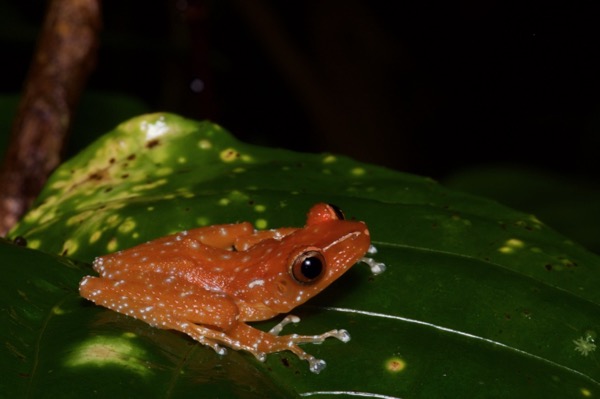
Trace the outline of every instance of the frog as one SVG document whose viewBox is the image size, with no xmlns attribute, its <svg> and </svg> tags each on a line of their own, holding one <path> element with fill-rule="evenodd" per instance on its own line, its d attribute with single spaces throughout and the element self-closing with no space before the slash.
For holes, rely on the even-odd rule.
<svg viewBox="0 0 600 399">
<path fill-rule="evenodd" d="M 86 276 L 80 281 L 79 292 L 82 297 L 106 308 L 141 320 L 155 327 L 179 331 L 223 356 L 228 348 L 249 352 L 262 362 L 268 354 L 289 350 L 299 358 L 308 362 L 310 371 L 319 374 L 326 366 L 326 362 L 307 353 L 298 345 L 308 343 L 320 344 L 330 337 L 348 343 L 351 335 L 344 329 L 335 329 L 316 335 L 279 335 L 284 327 L 291 323 L 298 323 L 301 319 L 288 313 L 324 290 L 358 262 L 367 263 L 375 275 L 385 270 L 385 265 L 365 255 L 375 253 L 376 249 L 371 243 L 369 230 L 364 222 L 345 219 L 342 211 L 333 204 L 317 203 L 309 209 L 304 227 L 288 227 L 266 230 L 256 230 L 250 222 L 211 225 L 182 231 L 123 250 L 95 258 L 93 268 L 100 276 Z M 274 327 L 267 332 L 254 327 L 248 323 L 272 319 L 282 314 L 288 314 Z"/>
</svg>

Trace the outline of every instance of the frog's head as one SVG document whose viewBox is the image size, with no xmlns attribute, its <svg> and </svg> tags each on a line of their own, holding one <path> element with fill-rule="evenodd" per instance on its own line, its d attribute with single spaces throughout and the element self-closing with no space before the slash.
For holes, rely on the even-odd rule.
<svg viewBox="0 0 600 399">
<path fill-rule="evenodd" d="M 287 312 L 316 295 L 338 278 L 365 255 L 370 245 L 370 234 L 364 222 L 345 220 L 342 212 L 336 207 L 329 204 L 320 203 L 313 206 L 308 214 L 306 226 L 284 237 L 280 242 L 276 256 L 281 257 L 276 262 L 279 266 L 279 270 L 266 279 L 264 289 L 271 293 L 269 303 L 264 303 L 272 310 L 279 313 Z"/>
</svg>

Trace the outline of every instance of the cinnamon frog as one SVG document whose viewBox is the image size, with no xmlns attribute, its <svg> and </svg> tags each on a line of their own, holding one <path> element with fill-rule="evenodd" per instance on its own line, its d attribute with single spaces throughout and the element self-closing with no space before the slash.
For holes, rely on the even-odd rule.
<svg viewBox="0 0 600 399">
<path fill-rule="evenodd" d="M 369 264 L 374 274 L 384 271 L 384 265 L 364 256 L 368 252 L 374 253 L 367 227 L 363 222 L 345 220 L 340 210 L 333 205 L 320 203 L 310 209 L 305 227 L 256 231 L 249 222 L 202 227 L 156 239 L 126 250 L 96 258 L 92 265 L 101 277 L 85 276 L 79 286 L 81 296 L 110 309 L 142 320 L 156 327 L 181 331 L 220 354 L 226 354 L 224 346 L 252 353 L 257 359 L 264 361 L 266 354 L 286 350 L 309 362 L 311 372 L 319 373 L 325 366 L 326 362 L 309 355 L 297 345 L 303 343 L 320 343 L 330 336 L 346 342 L 351 338 L 346 330 L 333 330 L 317 335 L 278 335 L 286 324 L 299 322 L 299 318 L 290 315 L 267 333 L 250 326 L 247 322 L 266 320 L 291 310 L 319 293 L 356 263 L 362 261 Z"/>
</svg>

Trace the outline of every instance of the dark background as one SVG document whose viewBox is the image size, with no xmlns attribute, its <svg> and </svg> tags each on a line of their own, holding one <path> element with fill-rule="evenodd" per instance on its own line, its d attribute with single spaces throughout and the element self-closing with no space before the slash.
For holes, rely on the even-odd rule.
<svg viewBox="0 0 600 399">
<path fill-rule="evenodd" d="M 304 151 L 330 151 L 403 171 L 435 177 L 462 189 L 497 198 L 511 205 L 549 217 L 561 211 L 575 232 L 596 227 L 585 236 L 597 236 L 600 219 L 597 154 L 600 142 L 599 60 L 600 18 L 598 1 L 434 1 L 286 0 L 157 1 L 141 2 L 106 0 L 104 6 L 104 29 L 97 67 L 89 83 L 89 93 L 124 100 L 123 112 L 167 110 L 198 119 L 209 118 L 223 125 L 239 138 L 252 143 Z M 1 94 L 19 93 L 45 9 L 40 0 L 3 0 L 0 6 Z M 80 115 L 95 115 L 103 124 L 113 120 L 99 117 L 89 105 Z M 577 215 L 590 200 L 596 208 Z M 561 198 L 560 209 L 545 209 Z M 100 133 L 111 126 L 98 126 Z"/>
</svg>

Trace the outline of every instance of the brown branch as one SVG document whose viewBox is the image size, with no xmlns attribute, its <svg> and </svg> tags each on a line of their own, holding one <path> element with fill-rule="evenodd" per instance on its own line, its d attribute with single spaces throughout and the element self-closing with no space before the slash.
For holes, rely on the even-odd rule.
<svg viewBox="0 0 600 399">
<path fill-rule="evenodd" d="M 88 76 L 94 66 L 101 22 L 101 0 L 51 0 L 48 6 L 43 27 L 26 81 L 16 117 L 13 125 L 9 144 L 0 173 L 0 236 L 4 235 L 24 213 L 38 194 L 51 171 L 59 164 L 63 148 L 74 111 L 84 87 Z"/>
</svg>

